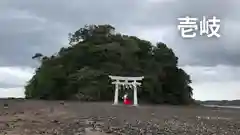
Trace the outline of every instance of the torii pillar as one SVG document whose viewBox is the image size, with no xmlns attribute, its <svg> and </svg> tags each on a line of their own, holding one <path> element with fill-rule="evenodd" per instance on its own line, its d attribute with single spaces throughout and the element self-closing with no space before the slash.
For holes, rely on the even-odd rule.
<svg viewBox="0 0 240 135">
<path fill-rule="evenodd" d="M 119 81 L 117 80 L 115 84 L 115 88 L 114 101 L 114 105 L 117 105 L 118 103 L 119 89 Z"/>
</svg>

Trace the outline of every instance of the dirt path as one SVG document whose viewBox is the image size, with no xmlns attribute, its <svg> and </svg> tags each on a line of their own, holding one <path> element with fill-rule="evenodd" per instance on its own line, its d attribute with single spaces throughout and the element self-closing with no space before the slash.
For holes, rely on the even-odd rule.
<svg viewBox="0 0 240 135">
<path fill-rule="evenodd" d="M 0 100 L 0 135 L 77 135 L 104 135 L 109 134 L 144 135 L 155 135 L 159 134 L 164 135 L 194 135 L 198 134 L 207 135 L 240 135 L 240 109 L 224 109 L 196 107 L 159 106 L 141 106 L 137 107 L 119 106 L 112 106 L 111 103 L 91 103 L 69 102 L 50 101 L 12 100 Z M 4 103 L 8 104 L 8 107 L 4 107 Z"/>
</svg>

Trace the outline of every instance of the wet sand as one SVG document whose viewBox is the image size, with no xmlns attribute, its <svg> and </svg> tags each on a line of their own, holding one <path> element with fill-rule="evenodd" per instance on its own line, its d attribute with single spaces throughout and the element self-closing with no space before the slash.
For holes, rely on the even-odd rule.
<svg viewBox="0 0 240 135">
<path fill-rule="evenodd" d="M 74 102 L 52 101 L 15 100 L 0 100 L 0 135 L 113 135 L 117 134 L 122 135 L 187 135 L 240 135 L 240 109 L 218 108 L 197 107 L 183 106 L 155 106 L 141 105 L 137 107 L 118 105 L 120 106 L 113 106 L 112 103 L 90 103 Z"/>
</svg>

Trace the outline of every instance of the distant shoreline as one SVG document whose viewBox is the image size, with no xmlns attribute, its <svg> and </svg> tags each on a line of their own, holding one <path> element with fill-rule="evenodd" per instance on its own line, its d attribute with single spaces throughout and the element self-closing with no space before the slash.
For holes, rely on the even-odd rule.
<svg viewBox="0 0 240 135">
<path fill-rule="evenodd" d="M 224 108 L 236 109 L 240 109 L 240 106 L 236 106 L 228 105 L 223 106 L 219 105 L 202 105 L 206 107 L 211 107 Z"/>
<path fill-rule="evenodd" d="M 218 104 L 223 102 L 223 101 L 197 101 L 201 106 L 211 108 L 223 108 L 236 109 L 240 109 L 240 105 L 237 105 L 225 104 L 220 105 Z M 34 100 L 34 99 L 18 98 L 8 97 L 10 98 L 0 98 L 0 102 L 2 100 Z M 226 103 L 230 103 L 234 101 L 232 101 L 224 101 Z M 235 100 L 234 102 L 238 101 L 239 102 L 240 100 Z M 37 99 L 36 101 L 38 101 Z"/>
</svg>

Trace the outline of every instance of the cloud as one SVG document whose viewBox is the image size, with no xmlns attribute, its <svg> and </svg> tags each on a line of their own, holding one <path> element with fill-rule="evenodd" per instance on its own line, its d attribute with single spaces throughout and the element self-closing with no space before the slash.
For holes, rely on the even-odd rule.
<svg viewBox="0 0 240 135">
<path fill-rule="evenodd" d="M 36 67 L 40 64 L 30 58 L 39 51 L 45 55 L 51 55 L 67 44 L 68 33 L 73 32 L 86 24 L 110 24 L 116 27 L 117 30 L 126 34 L 135 35 L 151 41 L 155 43 L 161 41 L 171 47 L 179 58 L 179 65 L 192 75 L 194 89 L 195 87 L 198 92 L 202 89 L 217 87 L 215 83 L 219 83 L 219 89 L 227 87 L 237 87 L 237 83 L 233 83 L 239 80 L 240 72 L 239 73 L 240 62 L 238 59 L 240 56 L 240 48 L 239 44 L 240 40 L 236 35 L 240 35 L 240 28 L 238 25 L 240 21 L 240 4 L 238 0 L 226 1 L 213 0 L 209 1 L 171 0 L 122 0 L 120 1 L 106 0 L 97 1 L 93 0 L 87 0 L 83 1 L 75 0 L 70 1 L 58 0 L 45 1 L 39 0 L 9 0 L 0 2 L 0 88 L 20 89 L 32 73 L 32 68 Z M 197 36 L 196 38 L 188 40 L 182 38 L 177 28 L 178 23 L 177 18 L 187 16 L 200 18 L 206 16 L 210 17 L 214 15 L 221 19 L 221 39 L 209 38 Z M 30 69 L 25 71 L 22 67 L 27 67 Z M 14 75 L 7 71 L 14 71 Z M 20 75 L 26 73 L 25 77 Z M 224 73 L 224 77 L 220 76 Z M 220 86 L 225 83 L 227 85 Z"/>
<path fill-rule="evenodd" d="M 190 74 L 192 79 L 194 83 L 191 85 L 194 89 L 193 93 L 193 97 L 196 99 L 201 100 L 227 100 L 240 99 L 240 89 L 239 91 L 240 83 L 240 67 L 229 66 L 223 65 L 218 65 L 214 67 L 196 66 L 187 66 L 181 67 L 189 74 Z"/>
<path fill-rule="evenodd" d="M 218 65 L 213 67 L 199 66 L 184 66 L 183 68 L 186 72 L 192 76 L 192 80 L 195 82 L 217 82 L 234 81 L 240 81 L 240 75 L 239 77 L 240 71 L 240 67 L 231 66 L 223 65 Z"/>
<path fill-rule="evenodd" d="M 113 25 L 120 31 L 127 33 L 134 33 L 153 41 L 164 41 L 172 47 L 180 58 L 180 65 L 202 65 L 213 66 L 220 64 L 239 65 L 240 63 L 235 57 L 239 57 L 239 48 L 238 44 L 239 40 L 233 33 L 240 33 L 238 25 L 240 18 L 238 7 L 240 3 L 234 1 L 224 1 L 214 0 L 206 2 L 201 1 L 177 0 L 165 1 L 167 0 L 131 0 L 113 1 L 109 0 L 95 1 L 91 0 L 85 1 L 72 0 L 70 3 L 63 0 L 44 1 L 36 0 L 38 1 L 25 0 L 21 1 L 15 0 L 10 0 L 6 2 L 1 1 L 1 3 L 0 26 L 1 30 L 0 35 L 0 56 L 3 60 L 0 59 L 0 65 L 10 66 L 15 65 L 28 65 L 35 66 L 34 62 L 31 60 L 31 56 L 35 53 L 39 51 L 47 55 L 57 52 L 60 47 L 64 46 L 67 42 L 67 34 L 87 24 L 103 24 L 108 23 Z M 221 39 L 216 39 L 198 38 L 191 40 L 185 40 L 180 37 L 179 32 L 176 28 L 178 24 L 177 18 L 186 16 L 187 15 L 194 17 L 210 16 L 215 15 L 221 19 L 221 32 L 223 35 Z M 163 39 L 157 35 L 165 36 Z M 19 55 L 20 53 L 22 57 L 15 57 Z M 130 31 L 135 28 L 135 32 Z"/>
<path fill-rule="evenodd" d="M 64 46 L 62 40 L 66 37 L 61 34 L 62 30 L 67 36 L 67 31 L 65 31 L 65 27 L 60 24 L 56 23 L 51 23 L 46 19 L 35 15 L 29 11 L 13 9 L 7 9 L 2 11 L 6 14 L 0 13 L 0 30 L 1 28 L 0 35 L 0 66 L 36 66 L 35 62 L 30 58 L 39 51 L 46 55 L 52 54 L 54 52 L 62 46 Z"/>
<path fill-rule="evenodd" d="M 24 92 L 24 88 L 22 87 L 18 87 L 14 88 L 0 88 L 0 94 L 1 92 L 0 97 L 1 98 L 10 98 L 8 97 L 13 98 L 11 97 L 16 98 L 24 98 L 25 97 Z"/>
<path fill-rule="evenodd" d="M 193 93 L 193 98 L 199 100 L 231 100 L 240 99 L 240 91 L 239 89 L 240 85 L 240 81 L 226 81 L 224 82 L 220 82 L 222 83 L 216 82 L 209 82 L 197 83 L 193 83 L 192 86 L 194 89 Z"/>
<path fill-rule="evenodd" d="M 27 82 L 25 81 L 29 79 L 32 77 L 34 70 L 32 68 L 24 67 L 0 67 L 0 76 L 1 76 L 0 81 L 1 83 L 10 84 L 19 85 L 23 85 Z"/>
<path fill-rule="evenodd" d="M 178 0 L 145 0 L 148 2 L 155 3 L 159 3 L 157 4 L 162 3 L 175 2 Z"/>
<path fill-rule="evenodd" d="M 3 97 L 23 97 L 24 93 L 24 89 L 23 86 L 26 85 L 27 81 L 31 78 L 34 72 L 34 70 L 33 68 L 25 67 L 0 67 L 0 98 Z"/>
</svg>

